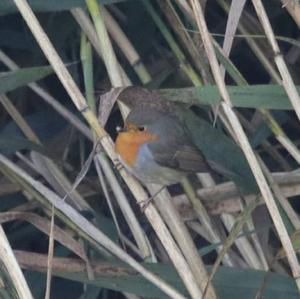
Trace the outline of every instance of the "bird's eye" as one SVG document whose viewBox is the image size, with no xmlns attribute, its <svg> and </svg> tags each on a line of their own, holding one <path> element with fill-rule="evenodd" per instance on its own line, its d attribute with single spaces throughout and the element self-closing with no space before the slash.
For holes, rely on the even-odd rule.
<svg viewBox="0 0 300 299">
<path fill-rule="evenodd" d="M 116 132 L 119 133 L 123 131 L 123 128 L 119 126 L 116 127 Z"/>
<path fill-rule="evenodd" d="M 138 129 L 140 131 L 145 131 L 146 129 L 146 127 L 144 126 L 139 126 Z"/>
</svg>

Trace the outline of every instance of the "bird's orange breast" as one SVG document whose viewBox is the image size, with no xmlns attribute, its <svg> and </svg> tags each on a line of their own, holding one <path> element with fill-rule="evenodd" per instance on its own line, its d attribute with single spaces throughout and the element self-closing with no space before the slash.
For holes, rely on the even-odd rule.
<svg viewBox="0 0 300 299">
<path fill-rule="evenodd" d="M 125 163 L 129 166 L 134 166 L 135 163 L 137 159 L 138 153 L 140 146 L 147 142 L 154 141 L 158 139 L 158 136 L 145 131 L 131 130 L 132 129 L 129 130 L 124 132 L 120 132 L 117 137 L 115 144 L 115 149 Z"/>
</svg>

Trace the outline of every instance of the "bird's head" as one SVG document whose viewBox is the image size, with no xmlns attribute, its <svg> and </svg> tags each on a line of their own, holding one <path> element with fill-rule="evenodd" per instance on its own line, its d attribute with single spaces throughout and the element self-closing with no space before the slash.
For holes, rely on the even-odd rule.
<svg viewBox="0 0 300 299">
<path fill-rule="evenodd" d="M 139 148 L 144 144 L 150 142 L 155 142 L 160 138 L 155 125 L 157 118 L 160 118 L 161 116 L 159 112 L 151 113 L 148 110 L 148 114 L 144 109 L 135 109 L 130 112 L 124 124 L 123 128 L 117 127 L 118 135 L 115 144 L 116 151 L 121 157 L 128 165 L 133 165 L 136 160 Z"/>
</svg>

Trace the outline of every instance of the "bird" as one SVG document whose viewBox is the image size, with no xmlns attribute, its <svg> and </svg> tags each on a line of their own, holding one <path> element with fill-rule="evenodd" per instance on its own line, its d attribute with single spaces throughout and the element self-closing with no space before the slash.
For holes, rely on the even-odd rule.
<svg viewBox="0 0 300 299">
<path fill-rule="evenodd" d="M 130 173 L 144 183 L 151 183 L 163 185 L 170 185 L 180 182 L 183 178 L 192 173 L 216 173 L 231 179 L 244 194 L 253 193 L 258 193 L 258 187 L 242 151 L 238 145 L 220 130 L 215 128 L 207 121 L 199 117 L 189 108 L 161 99 L 157 94 L 142 88 L 135 90 L 131 88 L 131 94 L 136 94 L 140 99 L 134 99 L 130 96 L 124 97 L 123 102 L 127 103 L 132 108 L 125 121 L 123 128 L 119 129 L 115 144 L 115 149 L 121 163 Z"/>
</svg>

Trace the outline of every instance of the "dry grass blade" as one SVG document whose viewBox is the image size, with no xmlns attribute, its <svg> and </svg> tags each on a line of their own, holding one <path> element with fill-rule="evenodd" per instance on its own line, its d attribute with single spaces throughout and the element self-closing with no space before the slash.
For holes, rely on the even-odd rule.
<svg viewBox="0 0 300 299">
<path fill-rule="evenodd" d="M 260 159 L 260 164 L 265 174 L 276 197 L 286 214 L 288 215 L 289 219 L 296 230 L 300 229 L 300 220 L 298 215 L 292 207 L 290 203 L 287 198 L 284 194 L 282 190 L 281 190 L 269 171 L 264 162 Z"/>
<path fill-rule="evenodd" d="M 202 36 L 211 67 L 213 73 L 221 95 L 223 99 L 223 103 L 221 105 L 227 118 L 230 123 L 235 134 L 248 161 L 252 171 L 265 201 L 274 223 L 282 244 L 285 248 L 290 266 L 294 277 L 299 285 L 300 267 L 294 250 L 292 244 L 277 207 L 273 196 L 253 151 L 242 127 L 236 115 L 232 109 L 230 98 L 221 75 L 220 71 L 209 33 L 204 19 L 204 15 L 200 4 L 195 0 L 191 0 L 191 1 L 196 18 L 199 30 Z"/>
<path fill-rule="evenodd" d="M 146 278 L 171 297 L 181 299 L 186 298 L 172 287 L 151 272 L 146 269 L 137 262 L 129 255 L 126 253 L 105 235 L 73 208 L 64 202 L 53 192 L 40 183 L 35 180 L 27 174 L 20 168 L 8 160 L 7 158 L 0 154 L 1 164 L 8 168 L 26 182 L 32 186 L 35 190 L 44 195 L 47 200 L 59 211 L 63 213 L 78 229 L 82 231 L 99 244 L 100 244 L 116 256 L 139 272 Z"/>
<path fill-rule="evenodd" d="M 98 117 L 100 123 L 103 127 L 105 126 L 113 107 L 118 98 L 118 97 L 122 92 L 125 89 L 123 88 L 114 88 L 112 89 L 106 93 L 100 96 L 99 106 L 98 110 L 98 112 L 99 110 Z"/>
<path fill-rule="evenodd" d="M 51 213 L 50 231 L 49 236 L 48 256 L 47 259 L 47 275 L 46 284 L 45 299 L 50 299 L 51 289 L 52 271 L 52 267 L 54 251 L 54 221 L 55 217 L 54 210 L 54 206 L 52 206 Z"/>
<path fill-rule="evenodd" d="M 102 189 L 112 217 L 118 233 L 120 239 L 122 243 L 123 248 L 125 249 L 125 244 L 124 244 L 122 239 L 121 236 L 122 235 L 121 230 L 118 219 L 115 212 L 112 202 L 112 200 L 108 191 L 108 188 L 106 183 L 104 179 L 103 170 L 102 172 L 101 166 L 99 162 L 99 159 L 94 159 L 95 166 Z"/>
<path fill-rule="evenodd" d="M 0 91 L 9 92 L 9 98 L 0 97 L 0 133 L 0 220 L 12 247 L 29 251 L 14 252 L 34 297 L 61 297 L 70 298 L 107 297 L 135 299 L 140 298 L 236 298 L 253 299 L 260 288 L 256 297 L 296 299 L 299 292 L 295 278 L 299 272 L 300 208 L 296 201 L 300 198 L 300 170 L 295 170 L 300 159 L 298 130 L 300 126 L 292 104 L 282 84 L 282 77 L 275 63 L 274 53 L 251 1 L 225 0 L 144 0 L 137 2 L 122 0 L 66 0 L 60 1 L 14 0 L 0 5 L 2 45 L 9 57 L 0 50 L 3 72 L 0 76 Z M 175 164 L 167 159 L 186 136 L 191 146 L 193 142 L 211 167 L 216 162 L 227 164 L 232 172 L 188 173 L 188 184 L 161 186 L 159 180 L 169 173 L 163 168 L 156 176 L 159 187 L 146 186 L 144 166 L 139 176 L 115 153 L 115 136 L 127 131 L 129 109 L 136 108 L 145 101 L 149 100 L 139 118 L 146 122 L 140 131 L 156 131 L 160 141 L 149 146 L 157 163 L 181 171 L 182 164 L 190 164 L 193 170 L 198 170 L 193 151 L 177 151 Z M 294 82 L 299 82 L 300 43 L 297 39 L 297 10 L 300 0 L 273 0 L 271 6 L 260 0 L 265 7 L 276 38 Z M 0 259 L 0 296 L 19 298 L 5 265 Z M 162 118 L 171 114 L 170 133 L 164 131 L 164 123 L 155 118 L 151 124 L 147 124 L 153 109 L 163 109 Z M 254 202 L 258 205 L 247 219 L 240 219 Z M 216 128 L 212 127 L 215 106 L 219 107 Z M 217 132 L 222 133 L 233 147 L 226 152 L 227 144 Z M 93 157 L 94 166 L 89 171 L 85 162 Z M 140 149 L 134 163 L 139 164 L 144 152 Z M 99 146 L 88 159 L 90 152 L 97 141 Z M 61 254 L 71 254 L 72 258 L 60 258 Z M 239 183 L 234 174 L 243 174 Z M 124 130 L 115 130 L 124 123 Z M 128 146 L 124 151 L 129 155 L 131 151 Z M 143 202 L 151 202 L 143 209 Z"/>
<path fill-rule="evenodd" d="M 175 209 L 168 192 L 165 188 L 163 190 L 160 185 L 148 184 L 148 188 L 155 197 L 155 203 L 158 207 L 163 216 L 165 221 L 168 225 L 180 247 L 185 256 L 186 259 L 190 266 L 194 276 L 197 280 L 197 284 L 201 287 L 201 291 L 204 291 L 207 279 L 207 273 L 203 262 L 199 255 L 188 231 L 182 220 L 180 218 L 177 211 Z M 208 298 L 217 298 L 213 286 L 208 289 Z"/>
<path fill-rule="evenodd" d="M 193 65 L 196 67 L 198 72 L 200 73 L 204 83 L 207 84 L 211 84 L 213 81 L 206 61 L 205 60 L 205 55 L 202 54 L 197 47 L 196 44 L 187 31 L 174 6 L 170 0 L 166 1 L 160 1 L 156 1 L 163 11 L 164 11 L 165 15 L 182 44 L 185 49 L 190 56 L 192 60 Z"/>
<path fill-rule="evenodd" d="M 114 19 L 107 9 L 102 5 L 102 12 L 104 21 L 107 28 L 110 34 L 119 47 L 126 57 L 128 61 L 134 69 L 140 80 L 144 84 L 148 84 L 151 80 L 151 76 L 142 62 L 140 57 L 131 43 L 118 24 Z"/>
<path fill-rule="evenodd" d="M 274 66 L 269 59 L 266 54 L 261 47 L 255 41 L 251 36 L 251 34 L 250 30 L 247 26 L 243 24 L 243 20 L 242 19 L 238 26 L 239 30 L 245 37 L 245 39 L 251 49 L 261 63 L 264 67 L 265 69 L 270 75 L 273 80 L 279 84 L 281 84 L 281 79 L 277 71 L 274 67 Z M 230 10 L 229 9 L 227 3 L 223 0 L 218 0 L 218 2 L 222 8 L 226 11 Z"/>
<path fill-rule="evenodd" d="M 27 160 L 19 154 L 19 158 L 21 159 L 28 165 L 40 174 L 52 187 L 60 196 L 65 198 L 69 202 L 80 211 L 87 211 L 92 210 L 90 206 L 84 199 L 77 190 L 75 190 L 78 185 L 76 178 L 73 185 L 62 171 L 53 161 L 46 157 L 36 152 L 32 151 L 30 152 L 31 161 Z M 80 173 L 76 176 L 80 178 L 85 176 Z M 82 167 L 82 172 L 87 168 Z"/>
<path fill-rule="evenodd" d="M 199 198 L 195 191 L 188 180 L 184 179 L 181 183 L 184 189 L 187 196 L 192 204 L 193 207 L 198 217 L 200 223 L 202 223 L 206 230 L 208 234 L 210 242 L 213 243 L 218 243 L 222 240 L 221 239 L 214 225 L 207 212 L 207 211 L 202 202 L 202 198 Z M 230 258 L 226 253 L 223 258 L 224 262 L 225 265 L 229 266 L 233 266 L 233 264 Z M 203 177 L 199 179 L 201 180 Z"/>
<path fill-rule="evenodd" d="M 281 0 L 281 2 L 284 8 L 286 8 L 289 13 L 292 17 L 300 29 L 300 6 L 299 1 L 295 0 Z"/>
<path fill-rule="evenodd" d="M 261 0 L 251 0 L 254 6 L 257 14 L 264 29 L 266 35 L 272 48 L 274 55 L 274 59 L 282 78 L 282 83 L 288 95 L 297 115 L 300 121 L 300 98 L 293 80 L 281 53 L 272 28 Z"/>
<path fill-rule="evenodd" d="M 231 50 L 231 49 L 236 31 L 240 18 L 241 15 L 246 2 L 246 0 L 233 0 L 231 4 L 230 10 L 228 16 L 228 22 L 227 20 L 225 35 L 224 39 L 223 48 L 224 54 L 228 57 Z M 221 72 L 223 79 L 225 75 L 225 68 L 222 64 L 221 68 Z"/>
<path fill-rule="evenodd" d="M 14 211 L 12 212 L 4 212 L 0 213 L 0 223 L 5 223 L 9 221 L 18 220 L 26 221 L 30 223 L 38 229 L 48 235 L 50 234 L 51 228 L 51 223 L 47 220 L 40 216 L 33 213 L 25 212 Z M 53 229 L 54 235 L 54 239 L 56 240 L 67 248 L 74 253 L 84 260 L 86 260 L 86 258 L 83 246 L 77 241 L 68 233 L 56 225 L 54 225 Z"/>
<path fill-rule="evenodd" d="M 156 260 L 151 253 L 153 250 L 140 224 L 137 217 L 133 211 L 124 192 L 119 183 L 107 160 L 104 156 L 104 154 L 100 152 L 97 155 L 94 160 L 96 166 L 96 170 L 100 166 L 102 171 L 104 175 L 111 187 L 116 200 L 127 223 L 130 228 L 139 249 L 140 253 L 143 257 L 145 259 L 152 255 L 152 259 Z"/>
<path fill-rule="evenodd" d="M 60 114 L 76 128 L 85 136 L 89 139 L 92 140 L 92 135 L 89 129 L 77 116 L 72 113 L 67 109 L 59 102 L 45 90 L 36 83 L 31 83 L 27 86 L 38 95 L 48 104 Z M 7 56 L 4 52 L 0 50 L 0 60 L 11 70 L 15 70 L 19 69 L 18 65 Z"/>
<path fill-rule="evenodd" d="M 98 142 L 96 142 L 93 147 L 93 148 L 88 157 L 84 163 L 73 184 L 71 188 L 65 195 L 62 200 L 65 200 L 78 186 L 84 178 L 89 170 L 92 163 L 97 150 Z"/>
<path fill-rule="evenodd" d="M 273 196 L 265 178 L 252 150 L 247 140 L 248 139 L 243 140 L 239 139 L 239 140 L 243 149 L 243 142 L 245 147 L 244 151 L 254 175 L 260 188 L 260 190 L 265 201 L 275 226 L 281 240 L 282 244 L 285 248 L 291 269 L 296 280 L 299 276 L 300 272 L 299 264 L 289 236 L 279 212 Z M 232 111 L 227 105 L 223 105 L 223 108 L 233 122 L 233 126 L 238 130 L 238 136 L 244 134 L 243 130 L 238 121 L 235 115 Z"/>
<path fill-rule="evenodd" d="M 3 230 L 2 226 L 0 226 L 0 240 L 1 244 L 0 249 L 0 259 L 1 261 L 4 265 L 8 272 L 15 287 L 17 292 L 20 299 L 33 299 L 33 297 L 25 279 L 17 261 L 12 250 L 5 234 Z"/>
<path fill-rule="evenodd" d="M 82 8 L 72 8 L 71 13 L 82 29 L 83 31 L 87 36 L 89 40 L 93 46 L 96 52 L 101 59 L 103 59 L 103 57 L 100 42 L 98 38 L 97 34 L 89 17 L 86 13 Z M 131 81 L 130 80 L 123 69 L 121 65 L 119 65 L 119 67 L 122 77 L 125 86 L 131 85 Z"/>
<path fill-rule="evenodd" d="M 35 133 L 34 133 L 30 127 L 23 118 L 14 106 L 6 95 L 0 95 L 0 101 L 3 106 L 9 114 L 18 125 L 24 133 L 28 138 L 30 140 L 34 142 L 39 143 L 39 140 Z"/>
<path fill-rule="evenodd" d="M 214 264 L 211 271 L 207 284 L 207 286 L 211 283 L 213 278 L 217 271 L 226 253 L 235 241 L 242 229 L 245 223 L 248 219 L 250 216 L 252 212 L 256 207 L 259 201 L 257 197 L 256 199 L 252 201 L 236 219 L 236 222 L 234 226 L 230 232 L 225 242 L 224 243 L 222 248 L 218 255 L 217 259 Z"/>
<path fill-rule="evenodd" d="M 60 80 L 78 109 L 87 120 L 96 133 L 97 137 L 101 139 L 101 143 L 112 161 L 115 162 L 117 157 L 114 151 L 114 147 L 112 141 L 107 135 L 104 129 L 100 126 L 96 117 L 88 107 L 84 98 L 77 87 L 51 43 L 25 0 L 20 1 L 15 1 L 15 3 L 39 44 L 41 48 L 52 65 Z M 161 241 L 164 245 L 180 276 L 181 276 L 187 288 L 194 298 L 198 298 L 201 296 L 201 292 L 195 281 L 188 265 L 177 246 L 154 206 L 150 204 L 145 213 Z M 142 187 L 131 177 L 130 177 L 123 168 L 120 173 L 130 188 L 138 202 L 143 202 L 147 197 Z M 182 296 L 164 283 L 158 283 L 157 279 L 151 275 L 147 274 L 149 278 L 153 281 L 168 293 L 172 293 L 175 297 Z M 96 9 L 94 17 L 98 16 L 97 9 Z M 117 86 L 120 82 L 111 82 Z M 133 259 L 129 259 L 138 267 Z M 102 26 L 101 21 L 99 26 Z"/>
<path fill-rule="evenodd" d="M 120 87 L 124 85 L 124 83 L 118 64 L 117 59 L 113 50 L 104 22 L 102 15 L 102 6 L 98 5 L 97 1 L 93 0 L 86 0 L 87 7 L 93 19 L 94 24 L 98 35 L 104 62 L 106 66 L 107 71 L 111 81 L 114 87 Z"/>
</svg>

